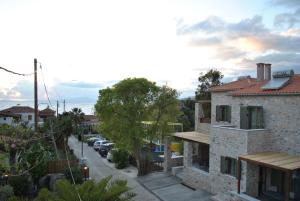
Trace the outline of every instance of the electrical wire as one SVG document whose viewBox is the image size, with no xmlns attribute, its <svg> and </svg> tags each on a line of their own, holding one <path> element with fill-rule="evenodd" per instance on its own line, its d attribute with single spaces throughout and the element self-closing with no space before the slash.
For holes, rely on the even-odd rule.
<svg viewBox="0 0 300 201">
<path fill-rule="evenodd" d="M 16 75 L 25 76 L 29 76 L 35 74 L 33 73 L 28 74 L 18 73 L 3 67 L 0 67 L 0 69 L 4 70 L 5 71 Z"/>
<path fill-rule="evenodd" d="M 75 185 L 75 189 L 77 193 L 79 200 L 82 201 L 81 197 L 78 191 L 77 192 L 76 184 L 71 168 L 70 163 L 67 152 L 66 145 L 65 141 L 64 140 L 64 145 L 66 157 L 68 165 L 68 166 L 70 173 L 70 174 L 72 178 L 73 184 Z"/>
<path fill-rule="evenodd" d="M 53 109 L 52 103 L 51 103 L 48 92 L 45 82 L 44 75 L 42 70 L 42 66 L 40 62 L 40 68 L 43 82 L 44 88 L 48 101 L 51 108 Z"/>
</svg>

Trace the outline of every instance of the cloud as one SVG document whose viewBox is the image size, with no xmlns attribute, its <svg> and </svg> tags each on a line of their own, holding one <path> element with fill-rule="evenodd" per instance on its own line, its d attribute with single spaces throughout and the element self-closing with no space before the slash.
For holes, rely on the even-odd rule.
<svg viewBox="0 0 300 201">
<path fill-rule="evenodd" d="M 262 55 L 264 56 L 259 56 L 253 59 L 244 58 L 237 64 L 244 68 L 248 68 L 252 66 L 252 67 L 257 63 L 261 62 L 266 63 L 271 63 L 273 68 L 273 70 L 283 70 L 292 69 L 296 71 L 296 73 L 299 73 L 300 71 L 300 65 L 299 67 L 300 59 L 300 54 L 298 53 L 271 53 L 273 54 Z"/>
<path fill-rule="evenodd" d="M 270 3 L 272 5 L 282 6 L 294 8 L 297 7 L 299 7 L 299 0 L 271 0 Z"/>
<path fill-rule="evenodd" d="M 283 26 L 287 25 L 290 29 L 291 28 L 300 23 L 300 7 L 298 7 L 298 9 L 293 13 L 283 13 L 276 16 L 275 15 L 274 24 L 276 26 Z M 299 1 L 298 3 L 300 3 Z"/>
<path fill-rule="evenodd" d="M 295 63 L 299 63 L 300 43 L 300 37 L 298 29 L 290 29 L 288 32 L 280 33 L 272 31 L 264 26 L 262 17 L 257 15 L 253 17 L 241 20 L 239 22 L 233 23 L 227 22 L 218 17 L 209 17 L 197 23 L 189 25 L 184 24 L 184 22 L 179 23 L 177 28 L 178 30 L 179 36 L 188 38 L 188 45 L 205 49 L 209 48 L 213 49 L 214 54 L 213 58 L 223 61 L 234 60 L 241 70 L 246 70 L 250 67 L 253 67 L 256 62 L 265 62 L 274 63 L 274 66 L 278 66 L 291 67 L 295 69 L 300 69 Z"/>
<path fill-rule="evenodd" d="M 225 28 L 224 26 L 225 22 L 220 18 L 216 16 L 211 16 L 202 21 L 190 26 L 186 25 L 184 25 L 182 19 L 179 24 L 178 22 L 177 34 L 180 35 L 188 34 L 193 33 L 200 31 L 207 33 L 213 33 L 224 30 Z"/>
<path fill-rule="evenodd" d="M 246 55 L 246 52 L 242 51 L 237 48 L 228 46 L 221 46 L 216 49 L 216 56 L 214 57 L 224 60 L 234 59 L 242 57 Z"/>
<path fill-rule="evenodd" d="M 103 85 L 99 83 L 95 83 L 81 82 L 63 82 L 58 85 L 69 87 L 80 88 L 98 88 L 98 89 L 103 87 Z"/>
</svg>

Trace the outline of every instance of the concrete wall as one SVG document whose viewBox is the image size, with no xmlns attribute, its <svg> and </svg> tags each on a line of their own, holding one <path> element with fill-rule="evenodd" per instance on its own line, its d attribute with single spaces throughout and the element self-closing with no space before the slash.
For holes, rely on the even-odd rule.
<svg viewBox="0 0 300 201">
<path fill-rule="evenodd" d="M 4 124 L 11 125 L 13 124 L 13 118 L 11 117 L 0 117 L 0 124 Z"/>
<path fill-rule="evenodd" d="M 34 113 L 19 113 L 21 116 L 21 121 L 24 122 L 28 122 L 29 127 L 30 126 L 34 125 L 34 117 L 35 117 Z M 32 117 L 32 119 L 30 120 L 28 120 L 28 116 L 31 115 Z"/>
</svg>

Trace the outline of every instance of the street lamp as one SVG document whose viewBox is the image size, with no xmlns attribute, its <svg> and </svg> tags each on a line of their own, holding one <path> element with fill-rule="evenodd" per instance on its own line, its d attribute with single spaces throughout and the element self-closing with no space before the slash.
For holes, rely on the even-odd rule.
<svg viewBox="0 0 300 201">
<path fill-rule="evenodd" d="M 4 176 L 5 183 L 7 186 L 8 182 L 8 176 L 7 172 Z"/>
<path fill-rule="evenodd" d="M 87 180 L 88 167 L 86 166 L 83 167 L 84 172 L 84 176 L 86 182 Z"/>
</svg>

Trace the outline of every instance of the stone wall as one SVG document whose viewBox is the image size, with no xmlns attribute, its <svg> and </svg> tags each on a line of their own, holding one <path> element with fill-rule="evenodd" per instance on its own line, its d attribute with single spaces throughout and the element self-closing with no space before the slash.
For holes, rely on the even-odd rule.
<svg viewBox="0 0 300 201">
<path fill-rule="evenodd" d="M 212 93 L 212 125 L 228 125 L 228 122 L 216 122 L 216 105 L 231 105 L 231 121 L 230 125 L 232 125 L 237 128 L 241 127 L 240 126 L 240 106 L 262 106 L 264 110 L 264 124 L 266 129 L 270 130 L 271 136 L 270 134 L 269 142 L 272 151 L 285 152 L 296 155 L 300 154 L 300 146 L 296 143 L 300 141 L 300 131 L 299 127 L 300 118 L 300 114 L 299 110 L 300 106 L 300 96 L 251 96 L 233 97 L 224 92 Z"/>
<path fill-rule="evenodd" d="M 211 192 L 211 186 L 210 177 L 209 173 L 193 167 L 185 167 L 183 173 L 183 182 L 189 186 L 196 189 L 203 189 L 209 192 Z"/>
<path fill-rule="evenodd" d="M 268 151 L 269 146 L 267 146 L 267 142 L 270 135 L 269 131 L 264 129 L 247 130 L 228 127 L 218 126 L 213 126 L 211 129 L 210 159 L 210 167 L 209 171 L 211 179 L 211 189 L 213 193 L 224 192 L 228 191 L 237 190 L 237 181 L 235 177 L 230 175 L 222 174 L 220 170 L 221 164 L 221 156 L 225 156 L 237 159 L 238 156 L 250 153 L 254 153 L 257 151 Z M 246 174 L 256 174 L 255 169 L 248 169 L 248 164 L 242 162 L 242 170 L 241 191 L 246 191 L 246 179 Z M 254 178 L 248 178 L 250 180 Z"/>
</svg>

